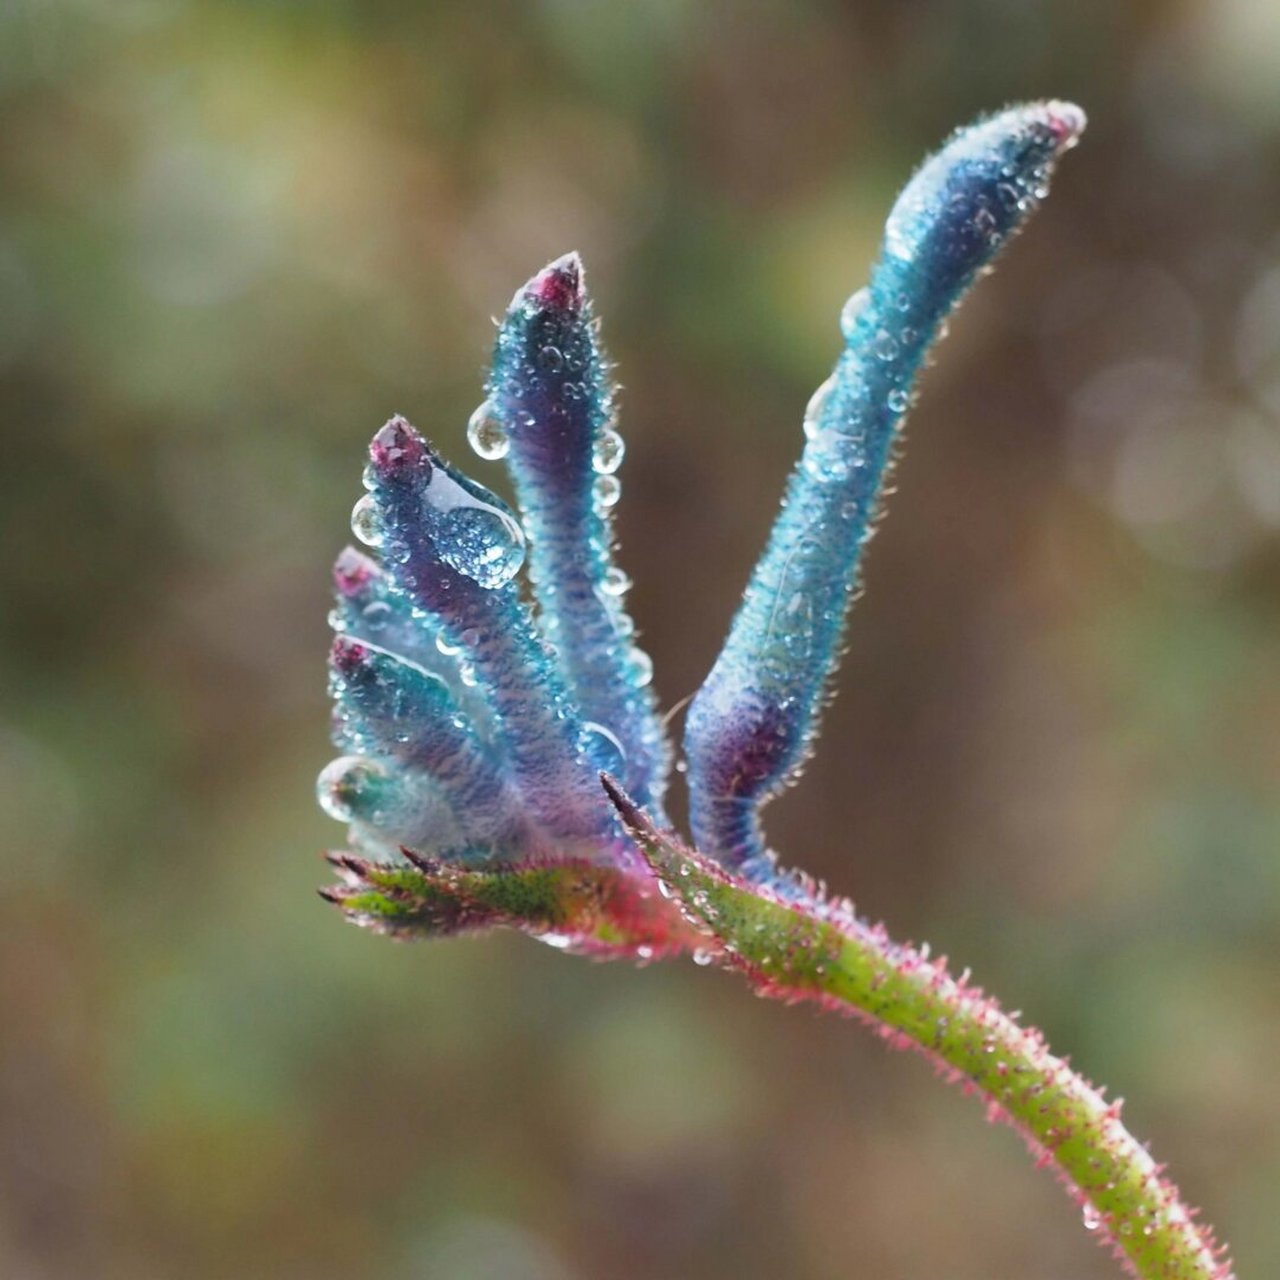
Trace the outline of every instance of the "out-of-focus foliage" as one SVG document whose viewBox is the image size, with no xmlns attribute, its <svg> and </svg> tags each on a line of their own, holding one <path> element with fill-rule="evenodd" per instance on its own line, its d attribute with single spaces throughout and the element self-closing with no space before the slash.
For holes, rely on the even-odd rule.
<svg viewBox="0 0 1280 1280">
<path fill-rule="evenodd" d="M 633 603 L 669 707 L 705 676 L 798 444 L 803 402 L 836 353 L 838 305 L 862 279 L 892 193 L 951 123 L 1014 98 L 1061 94 L 1090 111 L 1090 141 L 1037 228 L 977 297 L 927 379 L 891 519 L 875 545 L 838 700 L 805 787 L 771 811 L 771 840 L 906 935 L 931 938 L 1109 1084 L 1233 1245 L 1242 1274 L 1264 1274 L 1280 1253 L 1280 1100 L 1271 1084 L 1280 1038 L 1280 180 L 1280 17 L 1261 0 L 1041 3 L 656 4 L 14 0 L 0 7 L 0 373 L 3 389 L 0 807 L 5 833 L 0 946 L 0 1272 L 24 1276 L 578 1280 L 844 1275 L 1072 1278 L 1111 1275 L 1047 1180 L 1027 1178 L 1016 1142 L 872 1042 L 681 971 L 582 966 L 517 937 L 404 949 L 341 926 L 311 893 L 332 828 L 310 801 L 324 749 L 327 565 L 364 440 L 395 409 L 459 457 L 498 310 L 518 280 L 568 247 L 583 251 L 626 387 L 627 500 L 619 520 Z"/>
</svg>

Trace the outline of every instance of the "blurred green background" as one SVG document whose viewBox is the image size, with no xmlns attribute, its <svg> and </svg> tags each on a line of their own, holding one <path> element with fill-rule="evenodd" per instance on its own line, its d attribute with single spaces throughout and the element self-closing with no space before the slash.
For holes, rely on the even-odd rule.
<svg viewBox="0 0 1280 1280">
<path fill-rule="evenodd" d="M 1280 224 L 1280 9 L 1270 0 L 865 0 L 426 2 L 404 0 L 7 0 L 0 4 L 0 377 L 4 404 L 0 680 L 0 1274 L 28 1280 L 348 1280 L 1076 1279 L 1117 1274 L 1059 1191 L 979 1109 L 855 1027 L 752 999 L 742 985 L 686 967 L 591 966 L 514 937 L 401 947 L 345 926 L 313 893 L 339 829 L 314 808 L 311 782 L 329 756 L 324 683 L 329 562 L 345 540 L 367 436 L 398 409 L 461 460 L 497 313 L 543 261 L 579 248 L 625 389 L 622 554 L 666 706 L 690 693 L 709 667 L 800 441 L 800 411 L 836 353 L 839 304 L 862 281 L 891 198 L 924 151 L 973 114 L 1028 95 L 1075 97 L 1092 117 L 1044 212 L 963 311 L 929 372 L 817 761 L 769 819 L 775 845 L 906 937 L 932 940 L 1109 1087 L 1258 1278 L 1280 1254 Z"/>
</svg>

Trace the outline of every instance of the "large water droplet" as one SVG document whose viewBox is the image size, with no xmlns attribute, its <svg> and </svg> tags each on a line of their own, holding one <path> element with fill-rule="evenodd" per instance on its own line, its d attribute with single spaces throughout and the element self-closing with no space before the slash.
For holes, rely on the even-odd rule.
<svg viewBox="0 0 1280 1280">
<path fill-rule="evenodd" d="M 622 462 L 625 451 L 625 443 L 622 436 L 616 431 L 610 428 L 604 428 L 593 443 L 593 468 L 599 474 L 610 474 L 616 471 Z"/>
<path fill-rule="evenodd" d="M 499 460 L 507 454 L 510 444 L 505 425 L 495 412 L 492 402 L 486 398 L 470 416 L 467 427 L 467 439 L 474 452 L 484 460 Z"/>
<path fill-rule="evenodd" d="M 621 483 L 614 475 L 604 474 L 596 477 L 592 487 L 593 506 L 598 514 L 604 514 L 618 502 L 621 494 Z"/>
<path fill-rule="evenodd" d="M 842 334 L 847 342 L 853 341 L 859 320 L 867 310 L 870 302 L 870 293 L 868 288 L 863 287 L 850 296 L 844 305 L 840 318 L 840 326 Z"/>
<path fill-rule="evenodd" d="M 376 502 L 371 494 L 365 494 L 354 505 L 351 515 L 351 526 L 354 536 L 362 542 L 371 547 L 378 547 L 382 545 L 384 536 Z"/>
<path fill-rule="evenodd" d="M 1098 1229 L 1102 1222 L 1102 1216 L 1098 1209 L 1090 1202 L 1086 1202 L 1082 1208 L 1082 1220 L 1085 1230 L 1092 1231 Z"/>
<path fill-rule="evenodd" d="M 488 589 L 498 588 L 511 581 L 522 565 L 525 557 L 525 541 L 522 528 L 512 512 L 493 494 L 440 461 L 433 466 L 424 494 L 424 501 L 427 530 L 439 557 L 453 569 Z"/>
<path fill-rule="evenodd" d="M 564 356 L 560 349 L 552 344 L 540 349 L 538 356 L 538 362 L 542 368 L 550 372 L 557 372 L 564 367 Z"/>
<path fill-rule="evenodd" d="M 370 812 L 371 791 L 387 780 L 389 775 L 383 766 L 374 761 L 358 756 L 343 756 L 332 761 L 323 769 L 317 779 L 317 798 L 320 806 L 329 817 L 341 822 L 352 822 L 357 816 L 376 821 L 376 811 Z"/>
</svg>

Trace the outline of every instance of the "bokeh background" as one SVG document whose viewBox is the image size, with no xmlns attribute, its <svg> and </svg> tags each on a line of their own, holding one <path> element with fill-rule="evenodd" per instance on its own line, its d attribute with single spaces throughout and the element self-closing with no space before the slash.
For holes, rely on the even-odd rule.
<svg viewBox="0 0 1280 1280">
<path fill-rule="evenodd" d="M 1046 1173 L 1033 1173 L 1015 1136 L 858 1028 L 753 999 L 741 984 L 693 969 L 591 966 L 509 936 L 400 947 L 345 926 L 313 893 L 339 830 L 314 808 L 311 782 L 325 761 L 328 564 L 345 539 L 367 436 L 401 410 L 460 460 L 497 315 L 516 286 L 553 255 L 580 249 L 625 388 L 622 548 L 663 702 L 676 704 L 707 671 L 800 441 L 800 411 L 836 353 L 839 305 L 862 281 L 891 197 L 924 151 L 976 112 L 1028 95 L 1077 98 L 1093 121 L 1037 221 L 963 310 L 927 378 L 817 761 L 769 819 L 775 844 L 906 937 L 932 940 L 1110 1087 L 1257 1278 L 1280 1259 L 1280 162 L 1280 9 L 1271 0 L 653 1 L 521 0 L 8 0 L 0 6 L 0 574 L 0 1273 L 23 1280 L 728 1280 L 1086 1279 L 1116 1274 Z"/>
</svg>

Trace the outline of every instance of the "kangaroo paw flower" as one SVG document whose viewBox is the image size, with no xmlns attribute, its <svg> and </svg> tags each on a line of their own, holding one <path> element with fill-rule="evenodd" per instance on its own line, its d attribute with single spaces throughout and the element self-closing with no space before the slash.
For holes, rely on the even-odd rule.
<svg viewBox="0 0 1280 1280">
<path fill-rule="evenodd" d="M 375 554 L 347 549 L 337 558 L 330 671 L 334 741 L 344 754 L 321 772 L 317 790 L 324 810 L 347 825 L 349 850 L 328 855 L 339 880 L 320 893 L 353 921 L 396 937 L 448 936 L 505 926 L 580 955 L 644 961 L 683 954 L 742 973 L 759 993 L 847 1013 L 873 1024 L 891 1045 L 920 1049 L 946 1077 L 985 1096 L 989 1116 L 1015 1125 L 1041 1162 L 1053 1164 L 1099 1238 L 1108 1239 L 1135 1275 L 1156 1280 L 1232 1280 L 1231 1264 L 1103 1096 L 986 995 L 921 948 L 898 944 L 799 872 L 780 873 L 761 833 L 760 808 L 795 779 L 812 744 L 884 480 L 920 368 L 947 315 L 1044 197 L 1054 165 L 1084 127 L 1081 111 L 1051 101 L 1012 108 L 960 131 L 917 171 L 890 212 L 878 260 L 840 318 L 845 348 L 804 414 L 805 441 L 780 513 L 719 657 L 691 705 L 685 736 L 694 849 L 669 832 L 662 810 L 669 756 L 645 659 L 621 600 L 629 580 L 614 560 L 612 519 L 623 447 L 614 419 L 614 396 L 576 254 L 557 259 L 517 292 L 500 326 L 486 398 L 467 429 L 480 458 L 507 461 L 521 514 L 450 465 L 402 418 L 394 417 L 374 435 L 352 530 Z M 521 591 L 527 557 L 533 604 Z"/>
</svg>

